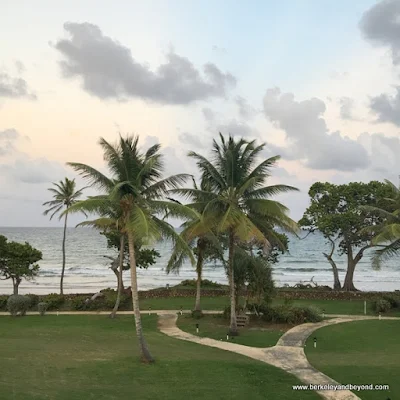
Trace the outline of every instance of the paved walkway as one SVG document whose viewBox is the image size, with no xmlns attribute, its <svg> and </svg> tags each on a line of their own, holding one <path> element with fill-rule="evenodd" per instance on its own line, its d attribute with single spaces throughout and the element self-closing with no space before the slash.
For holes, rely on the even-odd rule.
<svg viewBox="0 0 400 400">
<path fill-rule="evenodd" d="M 233 352 L 258 360 L 282 369 L 289 373 L 293 374 L 306 384 L 334 385 L 338 385 L 339 383 L 312 367 L 309 363 L 305 355 L 303 347 L 307 338 L 316 330 L 324 326 L 340 323 L 349 322 L 362 319 L 375 319 L 378 317 L 358 316 L 346 316 L 338 317 L 323 321 L 319 323 L 308 323 L 297 326 L 285 333 L 274 347 L 261 349 L 229 342 L 220 341 L 209 338 L 195 336 L 181 330 L 176 325 L 177 315 L 165 313 L 159 316 L 159 327 L 160 331 L 167 335 L 177 339 L 184 340 Z M 350 391 L 317 391 L 324 399 L 331 400 L 356 400 L 360 398 Z M 386 320 L 391 317 L 385 317 Z"/>
</svg>

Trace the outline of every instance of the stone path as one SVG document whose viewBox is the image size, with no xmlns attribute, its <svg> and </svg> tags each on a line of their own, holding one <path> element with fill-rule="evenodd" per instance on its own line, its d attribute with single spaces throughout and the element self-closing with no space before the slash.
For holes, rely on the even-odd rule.
<svg viewBox="0 0 400 400">
<path fill-rule="evenodd" d="M 378 317 L 359 316 L 355 317 L 351 316 L 340 317 L 331 319 L 318 323 L 309 323 L 297 326 L 285 333 L 274 347 L 266 348 L 256 348 L 229 342 L 215 340 L 210 338 L 200 337 L 190 334 L 179 329 L 176 325 L 177 315 L 171 314 L 164 314 L 159 316 L 159 327 L 160 331 L 167 335 L 177 339 L 184 340 L 233 352 L 258 360 L 282 369 L 287 372 L 293 374 L 306 384 L 333 385 L 338 385 L 339 383 L 312 367 L 309 363 L 305 355 L 303 347 L 306 340 L 314 331 L 324 326 L 340 323 L 349 322 L 361 319 L 375 319 Z M 350 391 L 330 391 L 317 391 L 323 399 L 332 400 L 356 400 L 360 398 Z"/>
</svg>

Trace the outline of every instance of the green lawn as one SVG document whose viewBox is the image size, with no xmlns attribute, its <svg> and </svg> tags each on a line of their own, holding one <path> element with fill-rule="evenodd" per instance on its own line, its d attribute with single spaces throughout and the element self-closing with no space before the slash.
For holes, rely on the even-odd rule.
<svg viewBox="0 0 400 400">
<path fill-rule="evenodd" d="M 285 332 L 292 327 L 285 325 L 277 325 L 260 322 L 254 323 L 251 321 L 248 327 L 239 328 L 239 336 L 236 337 L 230 340 L 236 343 L 249 346 L 262 348 L 274 346 L 282 335 Z M 229 326 L 229 321 L 218 315 L 206 315 L 202 318 L 198 320 L 194 319 L 189 315 L 183 315 L 178 318 L 177 326 L 181 329 L 195 335 L 212 338 L 218 340 L 222 339 L 222 340 L 226 341 L 226 337 Z M 199 334 L 196 333 L 196 324 L 199 323 Z"/>
<path fill-rule="evenodd" d="M 390 385 L 390 391 L 364 391 L 355 393 L 363 400 L 385 400 L 389 398 L 393 400 L 400 398 L 400 383 L 398 375 L 400 368 L 400 320 L 375 320 L 371 321 L 360 321 L 329 326 L 320 329 L 313 334 L 306 343 L 306 354 L 311 364 L 315 367 L 342 384 L 386 384 Z M 317 337 L 317 348 L 313 348 L 313 337 Z"/>
<path fill-rule="evenodd" d="M 237 399 L 250 398 L 255 400 L 274 399 L 318 399 L 318 395 L 313 392 L 293 392 L 292 385 L 300 383 L 295 377 L 271 366 L 233 353 L 171 338 L 159 332 L 156 327 L 156 316 L 143 316 L 145 335 L 156 362 L 152 365 L 144 365 L 139 363 L 137 344 L 134 333 L 133 316 L 121 316 L 113 321 L 104 316 L 48 316 L 42 317 L 38 316 L 16 317 L 0 317 L 0 363 L 1 367 L 0 384 L 0 399 L 15 400 L 119 400 L 130 399 L 146 400 L 161 399 L 165 400 L 210 399 Z"/>
</svg>

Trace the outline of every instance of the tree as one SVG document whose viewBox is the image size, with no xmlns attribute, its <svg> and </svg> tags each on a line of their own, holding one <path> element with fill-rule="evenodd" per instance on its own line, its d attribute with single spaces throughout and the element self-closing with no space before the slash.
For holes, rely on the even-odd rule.
<svg viewBox="0 0 400 400">
<path fill-rule="evenodd" d="M 53 183 L 54 187 L 47 189 L 53 193 L 53 200 L 43 203 L 43 206 L 49 206 L 49 208 L 43 212 L 45 216 L 51 213 L 50 220 L 57 214 L 60 213 L 59 220 L 64 216 L 64 225 L 62 245 L 62 269 L 60 283 L 60 294 L 63 295 L 63 284 L 66 261 L 66 253 L 65 249 L 68 212 L 62 213 L 63 209 L 67 210 L 72 205 L 80 198 L 84 189 L 76 190 L 76 184 L 74 179 L 70 180 L 67 178 L 57 183 Z"/>
<path fill-rule="evenodd" d="M 219 260 L 223 261 L 223 249 L 214 232 L 206 228 L 199 230 L 198 227 L 201 222 L 201 213 L 198 211 L 203 211 L 204 207 L 198 207 L 198 203 L 202 201 L 201 193 L 197 191 L 193 204 L 186 205 L 197 211 L 192 218 L 186 221 L 181 225 L 182 231 L 180 235 L 188 244 L 192 248 L 193 252 L 197 259 L 196 264 L 196 272 L 197 276 L 196 283 L 195 311 L 201 311 L 201 287 L 203 266 L 206 261 L 215 261 Z M 173 272 L 178 273 L 183 263 L 188 257 L 188 253 L 179 247 L 174 249 L 166 268 L 167 273 Z M 205 191 L 208 187 L 208 182 L 203 180 L 200 185 L 200 190 Z M 199 190 L 198 186 L 194 178 L 192 177 L 194 189 Z M 193 229 L 197 229 L 198 234 L 193 235 Z M 170 199 L 178 204 L 182 204 L 175 199 Z"/>
<path fill-rule="evenodd" d="M 298 223 L 307 230 L 312 231 L 319 230 L 331 245 L 330 254 L 323 253 L 332 267 L 334 278 L 334 289 L 340 290 L 341 286 L 337 267 L 333 257 L 336 249 L 340 255 L 345 254 L 347 258 L 347 270 L 342 290 L 351 291 L 357 290 L 354 285 L 353 280 L 355 268 L 367 249 L 374 247 L 374 232 L 367 232 L 364 228 L 383 223 L 383 219 L 375 211 L 361 208 L 361 206 L 384 206 L 388 203 L 383 199 L 389 195 L 388 186 L 381 182 L 373 181 L 368 183 L 353 182 L 348 184 L 339 185 L 317 182 L 310 187 L 309 194 L 311 203 Z"/>
<path fill-rule="evenodd" d="M 363 230 L 374 235 L 371 243 L 382 248 L 375 250 L 373 258 L 373 266 L 377 269 L 379 269 L 382 261 L 399 254 L 400 250 L 400 188 L 396 187 L 393 183 L 388 180 L 384 181 L 388 188 L 388 197 L 385 197 L 386 204 L 384 204 L 384 208 L 376 206 L 362 206 L 361 209 L 368 211 L 375 212 L 382 217 L 382 223 L 369 226 Z"/>
<path fill-rule="evenodd" d="M 140 312 L 137 279 L 137 257 L 135 249 L 135 244 L 139 239 L 143 244 L 147 244 L 162 237 L 172 239 L 176 246 L 181 245 L 190 255 L 190 259 L 194 264 L 194 259 L 188 246 L 175 231 L 173 227 L 160 217 L 167 213 L 173 217 L 187 217 L 193 213 L 189 208 L 163 199 L 169 189 L 178 188 L 187 178 L 187 174 L 180 174 L 162 179 L 163 164 L 162 156 L 159 152 L 160 148 L 158 144 L 151 147 L 145 152 L 141 152 L 138 147 L 138 137 L 130 136 L 124 138 L 120 137 L 118 144 L 112 145 L 101 137 L 100 144 L 104 152 L 104 159 L 112 175 L 110 179 L 95 168 L 81 163 L 67 163 L 94 187 L 102 190 L 104 196 L 112 204 L 118 203 L 122 213 L 118 219 L 121 230 L 127 236 L 131 277 L 131 288 L 136 330 L 141 355 L 144 362 L 153 362 L 154 360 L 149 350 L 143 334 Z M 87 212 L 96 212 L 101 211 L 101 199 L 94 199 L 88 198 L 71 207 L 76 210 L 83 210 Z"/>
<path fill-rule="evenodd" d="M 196 206 L 199 210 L 203 207 L 201 223 L 198 224 L 198 229 L 192 229 L 192 236 L 198 235 L 205 228 L 227 236 L 228 240 L 227 244 L 228 252 L 227 268 L 230 290 L 231 319 L 230 324 L 230 335 L 237 335 L 234 269 L 235 246 L 239 243 L 254 240 L 263 243 L 266 248 L 272 238 L 279 241 L 271 227 L 276 226 L 291 231 L 297 231 L 297 224 L 287 216 L 288 209 L 282 204 L 268 198 L 277 194 L 297 190 L 293 187 L 284 185 L 265 186 L 265 182 L 270 175 L 270 169 L 279 161 L 279 156 L 269 158 L 257 165 L 257 158 L 262 154 L 265 144 L 257 146 L 255 141 L 247 141 L 243 139 L 236 140 L 230 135 L 227 140 L 220 133 L 220 143 L 213 141 L 212 156 L 210 160 L 195 152 L 190 152 L 189 156 L 195 159 L 201 174 L 201 179 L 207 181 L 210 186 L 209 190 L 189 189 L 174 189 L 173 193 L 181 195 L 194 200 L 199 194 L 203 198 Z"/>
<path fill-rule="evenodd" d="M 128 244 L 126 240 L 121 241 L 122 234 L 117 230 L 108 229 L 99 233 L 105 236 L 107 241 L 107 248 L 116 250 L 118 254 L 117 258 L 112 257 L 108 257 L 112 262 L 111 269 L 115 274 L 118 282 L 119 276 L 118 270 L 121 263 L 121 243 L 123 246 L 122 271 L 126 271 L 130 269 L 129 260 L 129 253 Z M 157 250 L 143 247 L 139 240 L 135 244 L 135 253 L 137 256 L 137 267 L 140 269 L 146 269 L 150 266 L 156 264 L 156 258 L 160 258 L 161 254 Z M 121 288 L 124 289 L 124 284 L 121 278 Z"/>
<path fill-rule="evenodd" d="M 32 247 L 28 242 L 23 243 L 13 242 L 8 242 L 6 237 L 0 235 L 0 275 L 2 280 L 11 279 L 13 283 L 13 294 L 18 295 L 18 289 L 22 279 L 30 280 L 37 276 L 39 269 L 37 262 L 42 259 L 42 253 L 38 250 Z"/>
</svg>

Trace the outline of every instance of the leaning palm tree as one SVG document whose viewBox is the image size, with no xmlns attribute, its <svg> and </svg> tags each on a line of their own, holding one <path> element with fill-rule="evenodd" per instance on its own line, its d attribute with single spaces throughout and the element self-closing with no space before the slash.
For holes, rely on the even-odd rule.
<svg viewBox="0 0 400 400">
<path fill-rule="evenodd" d="M 63 284 L 66 261 L 66 253 L 65 249 L 66 239 L 66 230 L 67 226 L 68 212 L 62 213 L 63 209 L 67 210 L 72 205 L 77 202 L 82 193 L 85 188 L 76 190 L 76 184 L 74 179 L 65 178 L 64 181 L 60 181 L 57 183 L 53 183 L 54 187 L 47 189 L 53 193 L 53 200 L 43 203 L 43 206 L 48 206 L 49 208 L 44 211 L 44 215 L 48 215 L 50 212 L 50 220 L 57 214 L 59 214 L 59 221 L 64 217 L 64 225 L 62 245 L 62 269 L 60 283 L 60 294 L 63 295 Z"/>
<path fill-rule="evenodd" d="M 181 236 L 188 244 L 192 249 L 197 258 L 195 267 L 197 276 L 196 281 L 196 294 L 194 311 L 201 311 L 201 286 L 204 262 L 208 259 L 219 260 L 223 261 L 223 250 L 220 242 L 214 233 L 205 226 L 201 229 L 198 228 L 202 221 L 201 214 L 204 208 L 202 204 L 202 197 L 200 192 L 197 192 L 193 203 L 186 205 L 195 211 L 193 218 L 184 222 L 181 226 L 182 229 Z M 184 261 L 188 258 L 188 254 L 179 247 L 174 249 L 166 268 L 167 273 L 174 272 L 179 273 Z M 202 181 L 200 185 L 201 192 L 208 190 L 208 181 Z M 194 178 L 192 177 L 194 189 L 199 190 L 198 186 Z M 196 236 L 192 234 L 194 228 L 197 232 Z M 171 200 L 180 204 L 180 202 L 172 198 Z"/>
<path fill-rule="evenodd" d="M 145 244 L 163 237 L 171 239 L 175 246 L 182 246 L 189 254 L 190 261 L 194 263 L 194 259 L 189 247 L 175 231 L 173 227 L 160 216 L 167 213 L 172 217 L 181 217 L 190 218 L 194 212 L 189 208 L 163 199 L 169 189 L 178 188 L 187 178 L 187 174 L 179 174 L 161 180 L 163 168 L 162 156 L 159 152 L 161 146 L 156 144 L 143 153 L 138 148 L 138 137 L 129 136 L 126 138 L 120 137 L 119 142 L 113 146 L 101 137 L 99 142 L 104 152 L 104 158 L 111 174 L 111 179 L 96 169 L 85 164 L 77 163 L 67 163 L 94 187 L 100 188 L 112 204 L 118 203 L 121 210 L 121 225 L 126 233 L 128 241 L 131 281 L 132 300 L 135 318 L 135 323 L 141 356 L 144 362 L 150 362 L 154 360 L 148 348 L 144 338 L 140 314 L 138 291 L 135 249 L 135 242 L 139 241 Z M 93 199 L 88 199 L 74 206 L 75 210 L 79 208 L 88 212 L 97 211 L 99 206 Z"/>
<path fill-rule="evenodd" d="M 380 222 L 363 229 L 364 232 L 368 232 L 374 235 L 371 244 L 381 248 L 373 253 L 372 260 L 372 264 L 374 268 L 378 269 L 381 267 L 382 261 L 386 260 L 400 253 L 400 188 L 395 186 L 391 181 L 385 180 L 385 182 L 389 190 L 390 195 L 382 200 L 386 202 L 384 209 L 383 207 L 365 206 L 360 207 L 362 210 L 375 212 L 380 218 Z"/>
<path fill-rule="evenodd" d="M 271 196 L 281 193 L 298 190 L 294 187 L 283 185 L 265 186 L 265 182 L 270 175 L 270 170 L 280 158 L 279 156 L 269 158 L 256 165 L 257 159 L 261 154 L 265 145 L 256 145 L 255 141 L 236 140 L 230 135 L 227 141 L 220 133 L 220 143 L 213 141 L 212 156 L 210 160 L 195 152 L 190 152 L 189 156 L 195 159 L 201 174 L 201 179 L 207 181 L 209 185 L 209 190 L 194 189 L 190 188 L 173 190 L 172 192 L 193 200 L 198 196 L 203 197 L 197 206 L 203 207 L 202 220 L 197 229 L 192 229 L 192 236 L 198 235 L 205 228 L 227 236 L 228 240 L 228 254 L 227 267 L 230 290 L 231 317 L 230 324 L 230 335 L 237 335 L 234 269 L 234 253 L 235 245 L 242 242 L 254 241 L 264 243 L 267 249 L 270 238 L 279 243 L 279 239 L 271 227 L 275 226 L 291 232 L 297 231 L 297 224 L 287 215 L 288 209 L 281 203 L 271 200 Z"/>
</svg>

